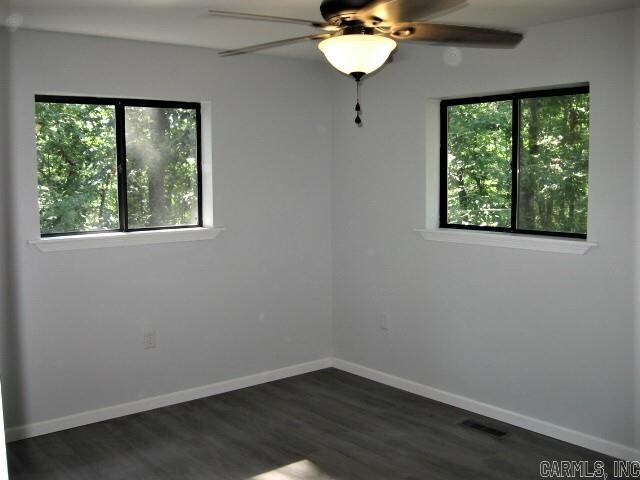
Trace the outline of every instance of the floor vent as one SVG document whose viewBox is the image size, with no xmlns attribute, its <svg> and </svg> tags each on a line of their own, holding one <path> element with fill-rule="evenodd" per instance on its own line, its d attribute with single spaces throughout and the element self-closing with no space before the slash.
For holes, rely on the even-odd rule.
<svg viewBox="0 0 640 480">
<path fill-rule="evenodd" d="M 508 433 L 497 429 L 481 423 L 469 419 L 461 422 L 459 425 L 476 430 L 489 435 L 499 438 L 504 437 Z"/>
</svg>

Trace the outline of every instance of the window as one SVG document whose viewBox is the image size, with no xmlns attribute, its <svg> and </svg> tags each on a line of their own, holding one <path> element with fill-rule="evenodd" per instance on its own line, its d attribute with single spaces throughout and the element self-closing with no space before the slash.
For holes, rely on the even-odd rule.
<svg viewBox="0 0 640 480">
<path fill-rule="evenodd" d="M 497 96 L 441 101 L 441 132 L 440 227 L 583 238 L 587 235 L 589 137 L 589 86 Z"/>
<path fill-rule="evenodd" d="M 200 104 L 162 101 L 42 96 L 36 97 L 36 142 L 38 162 L 38 188 L 41 237 L 106 232 L 120 232 L 197 227 L 202 227 L 200 121 Z"/>
</svg>

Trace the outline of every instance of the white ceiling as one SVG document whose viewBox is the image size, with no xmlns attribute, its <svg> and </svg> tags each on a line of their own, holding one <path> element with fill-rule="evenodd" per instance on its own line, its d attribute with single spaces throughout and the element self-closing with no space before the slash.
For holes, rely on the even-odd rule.
<svg viewBox="0 0 640 480">
<path fill-rule="evenodd" d="M 18 24 L 25 28 L 86 34 L 224 49 L 234 48 L 313 33 L 313 29 L 292 25 L 214 18 L 207 15 L 207 9 L 218 9 L 321 20 L 319 9 L 320 0 L 10 0 L 10 21 L 14 26 Z M 622 9 L 640 5 L 640 0 L 468 0 L 468 7 L 438 18 L 440 22 L 502 27 L 519 30 L 546 23 Z M 265 53 L 306 58 L 319 58 L 316 50 L 309 43 L 271 50 Z"/>
</svg>

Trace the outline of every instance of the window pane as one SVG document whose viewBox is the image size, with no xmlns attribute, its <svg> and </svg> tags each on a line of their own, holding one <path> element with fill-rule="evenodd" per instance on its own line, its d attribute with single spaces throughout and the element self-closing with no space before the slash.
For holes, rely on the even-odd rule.
<svg viewBox="0 0 640 480">
<path fill-rule="evenodd" d="M 527 99 L 521 100 L 521 124 L 518 222 L 518 229 L 581 234 L 587 234 L 589 136 L 589 94 Z"/>
<path fill-rule="evenodd" d="M 197 131 L 196 111 L 192 109 L 170 108 L 125 107 L 125 118 L 127 161 L 127 192 L 129 229 L 198 225 L 198 200 Z"/>
<path fill-rule="evenodd" d="M 38 163 L 38 187 L 41 234 L 75 233 L 119 228 L 116 146 L 115 115 L 114 106 L 36 102 L 36 140 Z"/>
<path fill-rule="evenodd" d="M 511 194 L 512 186 L 511 167 L 512 145 L 512 101 L 493 102 L 452 106 L 448 108 L 447 222 L 451 224 L 509 228 L 511 224 Z"/>
</svg>

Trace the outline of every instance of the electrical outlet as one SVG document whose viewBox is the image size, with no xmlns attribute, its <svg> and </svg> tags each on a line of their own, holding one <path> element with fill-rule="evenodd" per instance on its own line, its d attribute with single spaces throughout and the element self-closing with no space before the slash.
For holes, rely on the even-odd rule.
<svg viewBox="0 0 640 480">
<path fill-rule="evenodd" d="M 143 338 L 144 349 L 151 349 L 156 348 L 157 344 L 157 331 L 155 330 L 148 330 L 144 332 L 144 340 Z"/>
</svg>

